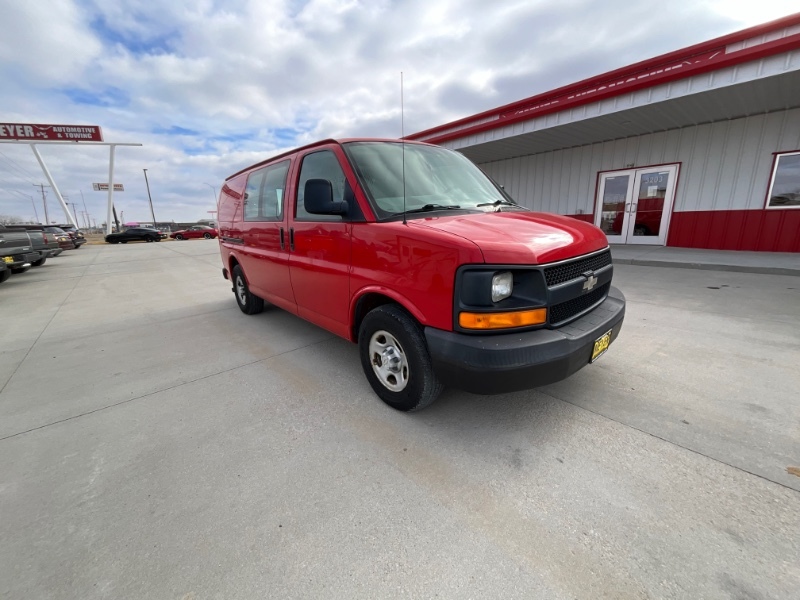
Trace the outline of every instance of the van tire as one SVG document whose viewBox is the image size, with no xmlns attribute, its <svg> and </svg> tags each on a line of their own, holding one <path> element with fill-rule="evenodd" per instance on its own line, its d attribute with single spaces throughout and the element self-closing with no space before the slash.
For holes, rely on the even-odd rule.
<svg viewBox="0 0 800 600">
<path fill-rule="evenodd" d="M 240 309 L 244 314 L 251 315 L 257 314 L 263 311 L 264 307 L 264 300 L 250 292 L 246 279 L 240 266 L 237 265 L 232 268 L 233 291 L 238 305 Z"/>
<path fill-rule="evenodd" d="M 365 376 L 376 394 L 388 405 L 399 411 L 417 411 L 429 406 L 439 395 L 444 387 L 435 376 L 430 355 L 421 328 L 414 318 L 398 305 L 389 304 L 376 307 L 366 315 L 360 326 L 358 340 L 360 357 Z M 399 359 L 397 377 L 387 370 L 381 360 L 387 355 L 379 353 L 381 348 Z M 396 391 L 387 386 L 402 387 Z"/>
</svg>

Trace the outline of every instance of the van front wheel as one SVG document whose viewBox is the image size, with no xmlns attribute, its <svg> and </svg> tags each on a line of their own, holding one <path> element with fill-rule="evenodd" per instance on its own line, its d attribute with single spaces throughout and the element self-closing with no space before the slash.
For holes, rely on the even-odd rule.
<svg viewBox="0 0 800 600">
<path fill-rule="evenodd" d="M 263 311 L 264 305 L 264 300 L 257 296 L 251 293 L 248 286 L 242 270 L 240 266 L 236 265 L 232 270 L 234 292 L 238 306 L 243 313 L 250 315 L 258 314 Z"/>
<path fill-rule="evenodd" d="M 430 405 L 440 394 L 443 387 L 434 374 L 432 363 L 423 334 L 418 324 L 405 310 L 395 305 L 383 305 L 368 313 L 361 324 L 359 331 L 359 348 L 362 367 L 366 377 L 376 394 L 391 407 L 401 411 L 415 411 Z"/>
</svg>

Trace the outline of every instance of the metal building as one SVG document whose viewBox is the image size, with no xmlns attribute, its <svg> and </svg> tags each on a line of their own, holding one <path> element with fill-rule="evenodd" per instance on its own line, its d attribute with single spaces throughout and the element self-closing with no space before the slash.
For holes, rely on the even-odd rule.
<svg viewBox="0 0 800 600">
<path fill-rule="evenodd" d="M 520 203 L 533 209 L 568 215 L 595 223 L 603 229 L 612 243 L 663 245 L 715 249 L 800 252 L 800 13 L 645 61 L 409 136 L 458 150 L 477 163 Z"/>
</svg>

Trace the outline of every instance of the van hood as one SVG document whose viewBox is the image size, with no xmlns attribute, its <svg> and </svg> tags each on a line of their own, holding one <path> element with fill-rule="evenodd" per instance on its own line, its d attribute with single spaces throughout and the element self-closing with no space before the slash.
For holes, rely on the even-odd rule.
<svg viewBox="0 0 800 600">
<path fill-rule="evenodd" d="M 422 226 L 449 233 L 471 241 L 479 247 L 486 263 L 507 264 L 542 264 L 571 258 L 602 249 L 609 245 L 604 233 L 592 224 L 569 217 L 544 213 L 515 211 L 511 212 L 496 212 L 427 218 L 416 223 Z"/>
</svg>

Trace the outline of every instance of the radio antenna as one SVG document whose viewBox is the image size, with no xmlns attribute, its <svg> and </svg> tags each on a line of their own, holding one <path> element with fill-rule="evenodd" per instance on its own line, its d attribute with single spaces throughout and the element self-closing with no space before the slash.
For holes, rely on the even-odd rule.
<svg viewBox="0 0 800 600">
<path fill-rule="evenodd" d="M 405 168 L 405 151 L 404 128 L 404 97 L 403 74 L 401 70 L 400 75 L 400 89 L 401 111 L 401 134 L 402 156 L 402 174 L 403 196 L 403 225 L 407 224 L 406 217 L 406 191 Z"/>
</svg>

